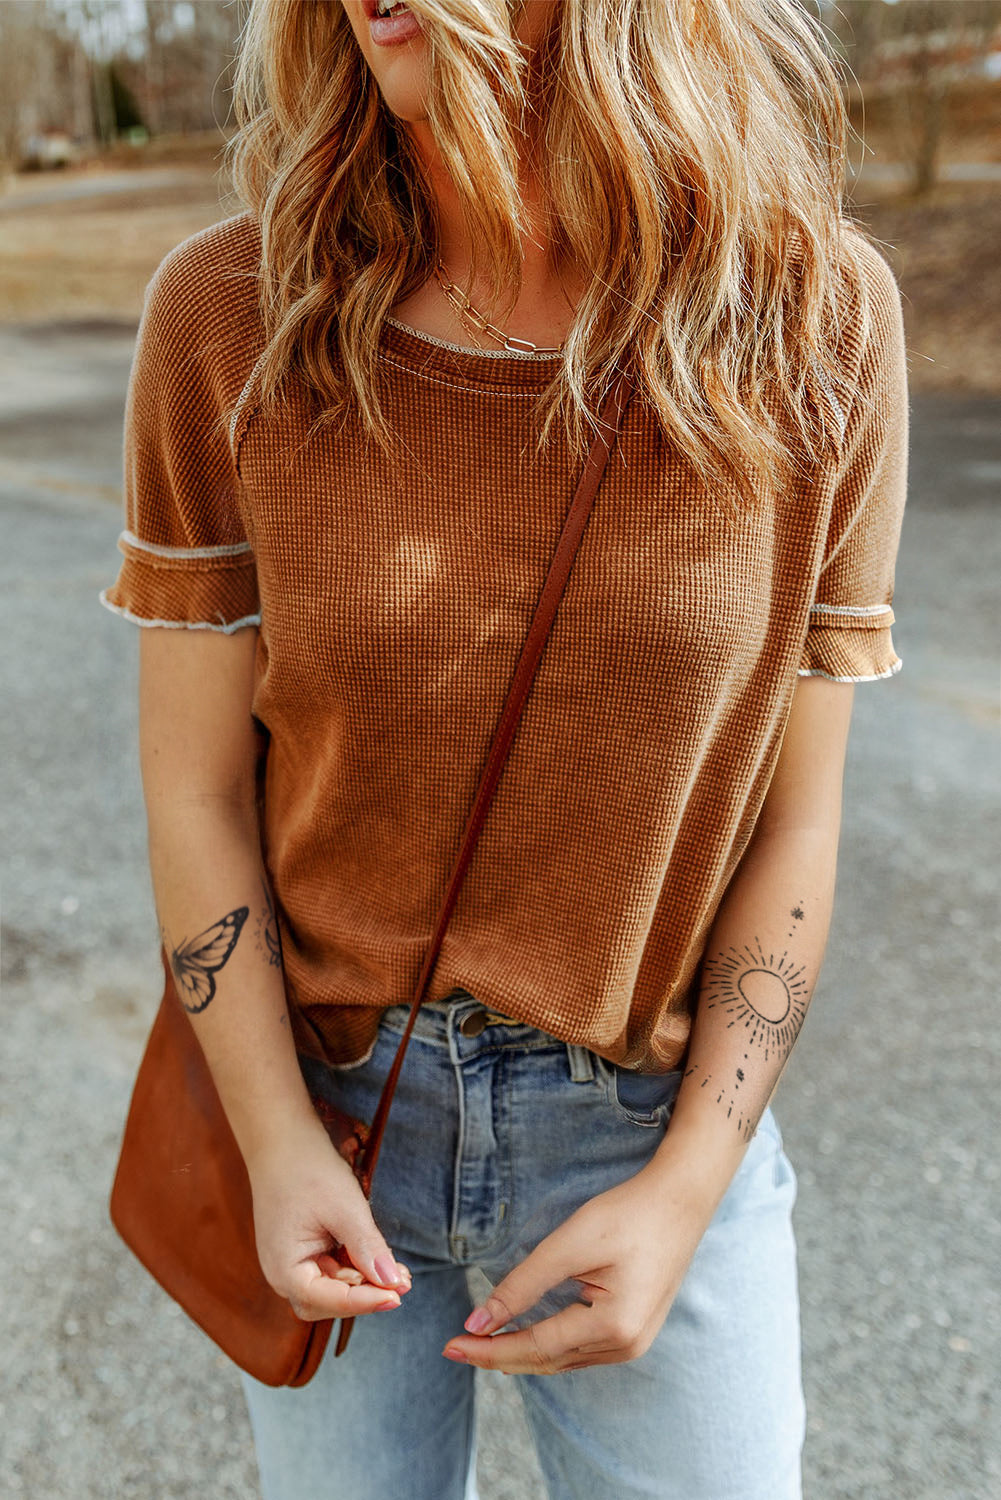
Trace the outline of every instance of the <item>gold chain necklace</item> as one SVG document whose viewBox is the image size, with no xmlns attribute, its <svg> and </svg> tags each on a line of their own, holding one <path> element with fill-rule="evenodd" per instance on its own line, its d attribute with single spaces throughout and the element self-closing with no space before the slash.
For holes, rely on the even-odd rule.
<svg viewBox="0 0 1001 1500">
<path fill-rule="evenodd" d="M 563 344 L 557 347 L 538 346 L 526 340 L 511 336 L 491 324 L 473 306 L 463 292 L 448 279 L 443 262 L 439 259 L 435 269 L 435 274 L 446 297 L 458 313 L 478 331 L 500 340 L 507 351 L 555 354 L 562 353 Z"/>
</svg>

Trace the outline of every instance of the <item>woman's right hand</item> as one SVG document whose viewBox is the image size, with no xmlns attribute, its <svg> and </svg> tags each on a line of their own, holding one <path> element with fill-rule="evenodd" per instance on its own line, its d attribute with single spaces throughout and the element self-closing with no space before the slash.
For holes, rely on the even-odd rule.
<svg viewBox="0 0 1001 1500">
<path fill-rule="evenodd" d="M 252 1186 L 256 1243 L 261 1267 L 270 1286 L 289 1301 L 296 1315 L 305 1321 L 352 1317 L 397 1307 L 411 1284 L 409 1269 L 397 1262 L 375 1223 L 369 1204 L 351 1168 L 337 1152 L 319 1121 L 303 1124 L 260 1147 L 247 1163 Z M 346 1250 L 352 1266 L 342 1267 L 331 1253 L 338 1243 Z"/>
</svg>

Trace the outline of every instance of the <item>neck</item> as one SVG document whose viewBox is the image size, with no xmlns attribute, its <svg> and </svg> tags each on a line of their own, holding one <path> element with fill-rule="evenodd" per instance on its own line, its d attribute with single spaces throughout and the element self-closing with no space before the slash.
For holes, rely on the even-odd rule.
<svg viewBox="0 0 1001 1500">
<path fill-rule="evenodd" d="M 583 290 L 583 282 L 571 269 L 555 265 L 538 178 L 523 164 L 529 159 L 523 155 L 519 182 L 530 225 L 522 240 L 522 288 L 515 302 L 499 312 L 489 307 L 489 288 L 483 279 L 471 279 L 471 246 L 454 187 L 423 121 L 409 126 L 421 153 L 423 169 L 437 205 L 440 230 L 440 254 L 446 276 L 465 296 L 476 310 L 507 335 L 544 348 L 556 348 L 563 342 Z M 420 290 L 396 306 L 396 313 L 402 320 L 451 341 L 494 350 L 500 346 L 500 339 L 477 329 L 473 322 L 459 313 L 433 275 Z"/>
<path fill-rule="evenodd" d="M 423 170 L 436 204 L 440 229 L 441 256 L 454 280 L 460 281 L 472 262 L 471 245 L 453 181 L 444 164 L 426 121 L 410 122 L 407 127 L 420 156 Z M 526 282 L 551 277 L 555 270 L 552 262 L 551 243 L 538 175 L 527 166 L 528 152 L 523 152 L 520 158 L 518 177 L 521 195 L 529 216 L 529 229 L 522 239 L 522 259 Z"/>
<path fill-rule="evenodd" d="M 537 321 L 544 308 L 551 319 L 557 307 L 561 315 L 574 308 L 576 283 L 564 266 L 557 265 L 539 177 L 531 165 L 538 146 L 538 116 L 534 108 L 526 111 L 526 128 L 518 139 L 518 181 L 529 224 L 521 243 L 522 293 L 504 321 Z M 440 255 L 449 279 L 463 290 L 472 303 L 485 312 L 488 287 L 471 283 L 472 247 L 453 182 L 445 166 L 427 120 L 415 118 L 406 125 L 436 204 L 440 231 Z M 554 0 L 531 0 L 522 6 L 517 23 L 517 36 L 526 58 L 525 90 L 530 100 L 538 94 L 538 69 L 543 67 L 543 45 L 554 21 Z"/>
</svg>

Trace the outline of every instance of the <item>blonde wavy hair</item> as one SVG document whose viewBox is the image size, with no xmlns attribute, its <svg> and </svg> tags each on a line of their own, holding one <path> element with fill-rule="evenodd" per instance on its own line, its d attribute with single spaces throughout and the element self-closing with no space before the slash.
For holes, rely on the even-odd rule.
<svg viewBox="0 0 1001 1500">
<path fill-rule="evenodd" d="M 844 216 L 843 197 L 848 126 L 837 60 L 822 27 L 797 0 L 559 0 L 531 77 L 514 29 L 525 0 L 408 0 L 428 40 L 428 122 L 459 198 L 476 259 L 496 305 L 512 306 L 520 285 L 525 214 L 519 191 L 518 146 L 530 110 L 536 114 L 539 174 L 558 251 L 590 273 L 553 380 L 540 395 L 540 446 L 558 421 L 581 458 L 603 393 L 619 370 L 629 368 L 662 429 L 717 500 L 753 499 L 756 473 L 780 484 L 840 445 L 839 412 L 849 402 L 841 343 L 846 325 L 853 343 L 869 337 L 869 304 L 860 261 L 866 236 Z M 267 410 L 293 372 L 314 396 L 319 426 L 342 419 L 355 399 L 369 433 L 385 448 L 393 442 L 377 397 L 377 343 L 385 314 L 432 276 L 438 249 L 437 208 L 406 126 L 386 106 L 339 0 L 251 0 L 240 38 L 234 88 L 237 129 L 226 150 L 234 187 L 261 227 L 260 308 L 267 342 L 258 370 L 258 402 Z"/>
</svg>

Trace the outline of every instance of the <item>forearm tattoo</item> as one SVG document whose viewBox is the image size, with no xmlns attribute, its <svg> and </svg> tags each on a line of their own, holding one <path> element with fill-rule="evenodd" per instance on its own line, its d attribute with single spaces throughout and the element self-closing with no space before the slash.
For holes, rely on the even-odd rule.
<svg viewBox="0 0 1001 1500">
<path fill-rule="evenodd" d="M 267 883 L 262 880 L 262 888 L 264 893 L 265 907 L 258 919 L 256 938 L 258 951 L 262 952 L 271 966 L 280 966 L 282 961 L 280 935 L 273 901 Z"/>
<path fill-rule="evenodd" d="M 173 976 L 184 1008 L 190 1013 L 196 1014 L 206 1009 L 216 994 L 215 975 L 225 966 L 233 952 L 249 914 L 249 908 L 245 906 L 233 910 L 220 920 L 191 939 L 172 947 L 164 930 L 163 938 Z"/>
<path fill-rule="evenodd" d="M 742 1044 L 742 1058 L 731 1075 L 726 1069 L 703 1076 L 700 1087 L 714 1090 L 717 1102 L 725 1104 L 728 1118 L 734 1118 L 744 1141 L 752 1138 L 779 1070 L 769 1069 L 766 1082 L 758 1076 L 758 1062 L 783 1064 L 798 1036 L 810 998 L 810 987 L 805 978 L 806 968 L 788 957 L 788 949 L 779 954 L 765 948 L 756 937 L 751 945 L 721 951 L 704 962 L 700 1004 L 708 1011 L 716 1010 L 726 1017 L 725 1030 L 735 1030 Z M 791 911 L 793 930 L 805 918 L 801 905 Z M 704 1070 L 695 1064 L 684 1073 L 686 1078 Z"/>
</svg>

